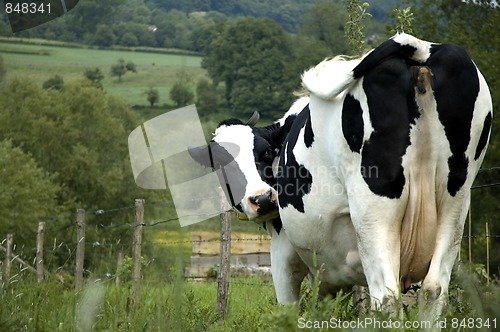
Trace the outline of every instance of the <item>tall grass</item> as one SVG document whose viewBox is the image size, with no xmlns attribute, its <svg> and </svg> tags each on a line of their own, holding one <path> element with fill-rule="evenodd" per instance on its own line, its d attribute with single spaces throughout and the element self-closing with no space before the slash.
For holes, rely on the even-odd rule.
<svg viewBox="0 0 500 332">
<path fill-rule="evenodd" d="M 275 303 L 274 289 L 259 278 L 231 278 L 227 320 L 221 321 L 216 309 L 216 282 L 189 283 L 180 278 L 171 282 L 149 282 L 145 279 L 141 286 L 141 300 L 135 304 L 130 284 L 126 282 L 120 287 L 115 286 L 113 280 L 88 281 L 82 292 L 75 292 L 72 286 L 49 280 L 42 284 L 37 284 L 34 278 L 24 271 L 6 281 L 0 292 L 0 331 L 238 331 L 325 331 L 329 330 L 350 331 L 356 322 L 386 322 L 390 321 L 411 322 L 405 331 L 419 331 L 414 322 L 419 320 L 417 304 L 408 304 L 404 308 L 402 317 L 396 318 L 384 313 L 361 313 L 356 309 L 351 293 L 341 292 L 335 297 L 328 297 L 320 300 L 316 299 L 318 283 L 313 283 L 313 289 L 304 283 L 299 304 L 280 306 Z M 489 285 L 479 282 L 478 276 L 465 265 L 455 273 L 450 292 L 450 304 L 447 312 L 442 318 L 447 324 L 443 331 L 495 331 L 494 324 L 500 324 L 500 287 L 493 282 Z M 369 331 L 401 331 L 400 328 L 381 328 L 371 323 L 358 330 Z M 478 321 L 485 322 L 488 318 L 491 326 L 479 328 Z"/>
</svg>

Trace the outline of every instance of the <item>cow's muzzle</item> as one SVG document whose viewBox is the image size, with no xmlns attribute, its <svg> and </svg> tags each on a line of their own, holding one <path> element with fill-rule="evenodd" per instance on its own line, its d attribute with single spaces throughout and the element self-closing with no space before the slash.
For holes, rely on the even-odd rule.
<svg viewBox="0 0 500 332">
<path fill-rule="evenodd" d="M 249 205 L 253 207 L 257 212 L 260 216 L 265 215 L 272 212 L 277 209 L 277 204 L 276 195 L 271 189 L 266 192 L 255 196 L 251 196 L 248 198 L 249 202 Z"/>
</svg>

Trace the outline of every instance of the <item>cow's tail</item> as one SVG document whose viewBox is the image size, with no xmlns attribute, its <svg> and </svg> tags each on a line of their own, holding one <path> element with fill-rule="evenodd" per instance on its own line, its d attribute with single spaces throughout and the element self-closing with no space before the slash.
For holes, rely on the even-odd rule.
<svg viewBox="0 0 500 332">
<path fill-rule="evenodd" d="M 430 56 L 430 51 L 433 44 L 410 35 L 402 33 L 396 35 L 368 53 L 362 58 L 355 60 L 347 60 L 344 58 L 336 58 L 323 61 L 315 67 L 305 72 L 302 76 L 302 83 L 304 88 L 310 93 L 324 99 L 332 99 L 340 93 L 348 88 L 381 62 L 392 57 L 399 57 L 413 61 L 417 64 L 424 64 Z"/>
</svg>

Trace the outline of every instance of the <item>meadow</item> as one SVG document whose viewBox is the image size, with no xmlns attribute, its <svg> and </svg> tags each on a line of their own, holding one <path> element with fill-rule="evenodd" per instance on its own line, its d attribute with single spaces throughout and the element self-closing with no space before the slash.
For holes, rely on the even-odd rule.
<svg viewBox="0 0 500 332">
<path fill-rule="evenodd" d="M 350 293 L 340 293 L 334 298 L 329 297 L 316 301 L 316 291 L 303 283 L 301 300 L 295 305 L 280 306 L 275 303 L 274 290 L 269 281 L 254 277 L 244 278 L 233 276 L 230 281 L 227 317 L 223 320 L 216 310 L 217 283 L 214 279 L 201 282 L 187 282 L 179 276 L 175 282 L 149 282 L 146 278 L 141 285 L 141 301 L 134 303 L 131 285 L 127 282 L 118 287 L 114 285 L 114 280 L 88 280 L 82 291 L 76 292 L 69 286 L 54 280 L 39 284 L 25 272 L 20 272 L 11 278 L 0 290 L 0 331 L 214 331 L 346 331 L 420 331 L 426 322 L 419 317 L 419 310 L 415 304 L 404 305 L 401 318 L 382 313 L 360 312 Z M 481 285 L 473 273 L 463 272 L 455 276 L 450 294 L 450 304 L 448 312 L 440 319 L 442 331 L 497 331 L 500 317 L 498 305 L 499 287 Z"/>
<path fill-rule="evenodd" d="M 181 74 L 186 75 L 194 86 L 198 80 L 206 76 L 206 72 L 201 67 L 201 57 L 192 55 L 145 52 L 126 50 L 107 50 L 88 48 L 80 48 L 40 44 L 7 42 L 3 40 L 0 44 L 0 54 L 3 58 L 6 70 L 6 78 L 20 76 L 40 84 L 56 75 L 60 76 L 66 81 L 82 78 L 85 70 L 99 68 L 104 75 L 103 86 L 108 93 L 121 97 L 131 106 L 145 106 L 149 105 L 143 92 L 149 87 L 154 87 L 159 90 L 160 98 L 160 104 L 170 104 L 169 90 Z M 137 67 L 137 73 L 127 72 L 122 78 L 122 82 L 118 82 L 116 77 L 110 75 L 111 66 L 117 63 L 119 58 L 135 63 Z"/>
</svg>

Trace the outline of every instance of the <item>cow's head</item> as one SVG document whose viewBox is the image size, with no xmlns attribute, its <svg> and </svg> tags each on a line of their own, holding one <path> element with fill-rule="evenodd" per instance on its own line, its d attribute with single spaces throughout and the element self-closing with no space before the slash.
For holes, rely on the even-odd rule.
<svg viewBox="0 0 500 332">
<path fill-rule="evenodd" d="M 279 151 L 293 121 L 292 117 L 265 127 L 255 127 L 259 115 L 254 114 L 251 119 L 245 123 L 236 119 L 225 120 L 219 124 L 210 143 L 206 146 L 188 148 L 192 158 L 202 165 L 218 170 L 219 178 L 222 188 L 240 218 L 262 222 L 278 216 L 276 181 L 273 171 L 277 164 L 277 159 Z"/>
</svg>

